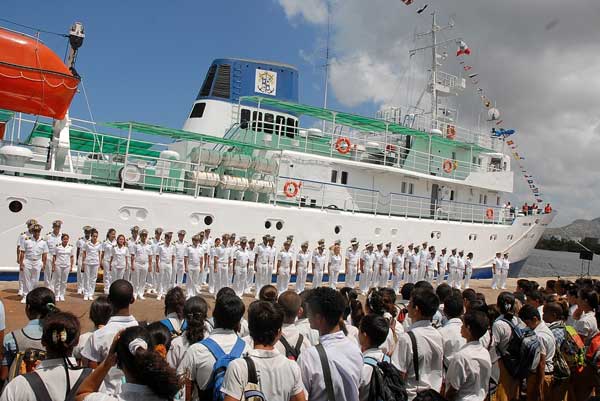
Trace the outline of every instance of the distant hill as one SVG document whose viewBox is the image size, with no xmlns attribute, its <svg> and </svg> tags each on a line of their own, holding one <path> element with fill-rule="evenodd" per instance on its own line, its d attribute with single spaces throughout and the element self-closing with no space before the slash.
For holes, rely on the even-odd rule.
<svg viewBox="0 0 600 401">
<path fill-rule="evenodd" d="M 600 217 L 590 220 L 585 220 L 581 219 L 573 221 L 571 224 L 560 228 L 549 228 L 545 230 L 544 235 L 545 238 L 549 238 L 553 236 L 568 239 L 568 237 L 579 240 L 589 237 L 594 238 L 600 238 Z"/>
</svg>

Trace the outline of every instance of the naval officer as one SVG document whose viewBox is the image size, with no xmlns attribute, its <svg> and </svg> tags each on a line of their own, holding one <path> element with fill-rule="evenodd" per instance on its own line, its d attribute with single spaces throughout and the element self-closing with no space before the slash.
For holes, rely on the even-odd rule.
<svg viewBox="0 0 600 401">
<path fill-rule="evenodd" d="M 33 224 L 30 229 L 32 236 L 25 237 L 20 253 L 20 261 L 19 259 L 20 270 L 23 271 L 24 282 L 23 297 L 20 303 L 26 303 L 26 298 L 28 293 L 35 289 L 39 280 L 41 269 L 46 265 L 48 253 L 47 243 L 41 237 L 42 226 L 38 224 Z"/>
<path fill-rule="evenodd" d="M 51 256 L 47 258 L 46 264 L 44 270 L 44 286 L 51 289 L 53 288 L 52 274 L 53 258 L 54 253 L 56 248 L 61 242 L 61 232 L 62 220 L 55 220 L 52 224 L 52 231 L 47 234 L 45 240 L 47 244 L 48 248 L 48 254 Z"/>
</svg>

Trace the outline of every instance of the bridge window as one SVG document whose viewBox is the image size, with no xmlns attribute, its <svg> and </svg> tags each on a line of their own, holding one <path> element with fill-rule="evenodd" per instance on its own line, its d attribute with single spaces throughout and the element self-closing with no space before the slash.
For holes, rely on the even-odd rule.
<svg viewBox="0 0 600 401">
<path fill-rule="evenodd" d="M 209 96 L 215 75 L 217 66 L 216 65 L 212 65 L 209 69 L 199 94 L 199 97 Z"/>
<path fill-rule="evenodd" d="M 202 102 L 195 104 L 192 110 L 189 118 L 202 118 L 206 107 L 206 103 Z"/>
<path fill-rule="evenodd" d="M 252 130 L 259 132 L 262 132 L 262 112 L 253 111 L 252 118 Z"/>
<path fill-rule="evenodd" d="M 451 190 L 450 193 L 450 201 L 455 201 L 456 199 L 456 194 L 454 190 Z"/>
<path fill-rule="evenodd" d="M 276 116 L 276 127 L 275 125 L 276 134 L 281 135 L 281 134 L 286 132 L 285 123 L 285 117 L 281 116 L 277 115 L 279 116 Z"/>
<path fill-rule="evenodd" d="M 290 138 L 294 138 L 294 135 L 296 131 L 296 127 L 295 129 L 297 122 L 292 118 L 287 118 L 286 135 L 286 136 Z"/>
<path fill-rule="evenodd" d="M 230 85 L 231 65 L 224 64 L 219 66 L 216 79 L 212 93 L 212 96 L 228 99 L 230 98 Z"/>
<path fill-rule="evenodd" d="M 337 179 L 338 173 L 336 170 L 332 170 L 331 173 L 331 182 L 333 183 L 337 183 Z"/>
<path fill-rule="evenodd" d="M 251 118 L 251 114 L 250 110 L 246 109 L 242 109 L 241 111 L 240 126 L 243 128 L 247 128 L 248 126 L 248 122 L 249 122 Z"/>
<path fill-rule="evenodd" d="M 344 171 L 342 171 L 341 174 L 341 183 L 342 185 L 346 185 L 348 180 L 348 172 Z"/>
<path fill-rule="evenodd" d="M 270 113 L 265 113 L 264 132 L 267 134 L 271 134 L 273 133 L 273 129 L 274 115 Z"/>
</svg>

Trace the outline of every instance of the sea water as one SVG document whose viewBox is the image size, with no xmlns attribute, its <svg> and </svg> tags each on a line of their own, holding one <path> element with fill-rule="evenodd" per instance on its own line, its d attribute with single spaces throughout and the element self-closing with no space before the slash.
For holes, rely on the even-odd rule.
<svg viewBox="0 0 600 401">
<path fill-rule="evenodd" d="M 579 253 L 563 252 L 534 249 L 531 254 L 521 272 L 520 277 L 526 278 L 529 277 L 558 277 L 556 276 L 567 277 L 578 276 L 582 274 L 582 262 L 579 258 Z M 600 255 L 594 255 L 594 259 L 590 264 L 589 272 L 591 276 L 600 276 Z M 583 261 L 583 274 L 587 276 L 588 270 L 587 265 L 588 261 Z"/>
</svg>

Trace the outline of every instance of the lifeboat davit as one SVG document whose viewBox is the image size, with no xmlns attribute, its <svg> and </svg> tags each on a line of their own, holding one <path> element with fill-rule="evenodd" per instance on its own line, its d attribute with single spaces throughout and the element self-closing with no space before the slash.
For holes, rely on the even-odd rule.
<svg viewBox="0 0 600 401">
<path fill-rule="evenodd" d="M 78 87 L 80 78 L 74 75 L 62 61 L 59 56 L 37 39 L 26 35 L 0 28 L 0 108 L 30 114 L 46 116 L 56 119 L 64 118 Z"/>
</svg>

